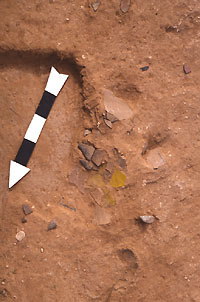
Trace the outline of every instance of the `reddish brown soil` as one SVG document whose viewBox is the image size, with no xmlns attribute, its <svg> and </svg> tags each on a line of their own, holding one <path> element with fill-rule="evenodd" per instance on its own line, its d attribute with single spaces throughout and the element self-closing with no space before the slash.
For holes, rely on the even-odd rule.
<svg viewBox="0 0 200 302">
<path fill-rule="evenodd" d="M 0 89 L 1 93 L 0 128 L 1 145 L 0 150 L 1 195 L 0 206 L 0 301 L 41 302 L 92 302 L 200 302 L 200 232 L 199 228 L 200 214 L 199 210 L 200 198 L 200 108 L 199 103 L 200 53 L 200 3 L 194 0 L 132 1 L 128 13 L 121 13 L 119 0 L 102 1 L 97 11 L 93 11 L 89 1 L 37 0 L 32 1 L 14 0 L 0 1 Z M 82 171 L 86 184 L 82 190 L 69 182 L 69 175 L 76 167 L 80 167 L 79 160 L 82 156 L 76 145 L 83 140 L 89 141 L 99 148 L 106 149 L 109 162 L 118 162 L 112 148 L 116 148 L 124 154 L 127 166 L 121 169 L 127 178 L 125 187 L 110 190 L 117 203 L 104 208 L 111 221 L 104 225 L 98 225 L 95 201 L 91 197 L 87 179 L 92 173 Z M 70 77 L 57 99 L 29 163 L 30 173 L 9 191 L 8 186 L 9 161 L 14 158 L 41 97 L 52 64 L 62 73 L 69 73 Z M 106 87 L 130 106 L 133 112 L 133 118 L 113 123 L 113 130 L 102 124 L 103 100 L 102 92 Z M 148 152 L 158 148 L 166 164 L 154 171 L 147 161 Z M 143 226 L 135 219 L 140 215 L 156 215 L 158 219 L 153 224 Z M 32 214 L 28 215 L 26 224 L 20 223 L 23 216 L 22 207 L 24 203 L 34 206 Z M 15 235 L 22 229 L 27 236 L 20 242 L 16 242 Z M 50 220 L 56 220 L 57 229 L 47 232 L 47 226 Z M 86 137 L 82 136 L 85 128 L 93 128 L 93 133 Z M 183 64 L 187 64 L 192 72 L 187 75 L 183 74 Z M 61 201 L 76 209 L 76 211 L 60 206 Z M 139 69 L 148 64 L 150 69 L 144 73 Z M 145 145 L 146 153 L 141 155 Z"/>
</svg>

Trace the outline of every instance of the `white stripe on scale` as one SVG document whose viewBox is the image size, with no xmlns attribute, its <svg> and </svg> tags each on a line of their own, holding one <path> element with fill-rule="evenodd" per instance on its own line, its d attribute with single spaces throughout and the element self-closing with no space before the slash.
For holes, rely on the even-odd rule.
<svg viewBox="0 0 200 302">
<path fill-rule="evenodd" d="M 34 114 L 33 118 L 28 128 L 24 137 L 26 139 L 34 143 L 36 143 L 38 139 L 44 125 L 46 121 L 46 119 L 42 117 L 37 114 Z"/>
<path fill-rule="evenodd" d="M 68 75 L 58 73 L 56 69 L 53 67 L 52 66 L 51 70 L 47 83 L 45 90 L 46 91 L 54 95 L 55 96 L 57 96 L 61 89 L 68 77 Z"/>
</svg>

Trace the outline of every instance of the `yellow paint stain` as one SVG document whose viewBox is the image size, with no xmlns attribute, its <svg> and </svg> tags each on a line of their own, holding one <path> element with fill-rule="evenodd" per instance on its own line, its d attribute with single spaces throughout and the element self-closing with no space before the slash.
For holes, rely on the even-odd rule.
<svg viewBox="0 0 200 302">
<path fill-rule="evenodd" d="M 104 194 L 103 199 L 105 206 L 111 206 L 115 205 L 116 201 L 113 197 L 110 191 L 109 190 L 104 188 L 103 190 Z"/>
<path fill-rule="evenodd" d="M 121 171 L 115 168 L 115 170 L 110 181 L 110 185 L 114 188 L 116 188 L 121 187 L 125 185 L 126 177 Z"/>
<path fill-rule="evenodd" d="M 92 173 L 89 178 L 88 180 L 88 184 L 92 186 L 99 187 L 101 188 L 105 186 L 104 179 L 103 181 L 103 176 L 99 174 L 95 173 L 95 174 Z"/>
</svg>

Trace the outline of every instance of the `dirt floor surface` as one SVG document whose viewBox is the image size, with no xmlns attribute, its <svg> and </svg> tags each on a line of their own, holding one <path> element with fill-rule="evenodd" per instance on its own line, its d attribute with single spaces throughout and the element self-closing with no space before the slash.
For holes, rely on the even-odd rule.
<svg viewBox="0 0 200 302">
<path fill-rule="evenodd" d="M 0 119 L 0 176 L 0 301 L 45 302 L 200 302 L 200 213 L 199 209 L 200 197 L 200 108 L 199 103 L 200 53 L 200 2 L 195 0 L 153 1 L 128 0 L 94 1 L 32 0 L 0 1 L 0 85 L 1 96 Z M 30 173 L 10 190 L 8 189 L 9 161 L 15 157 L 44 90 L 51 66 L 63 73 L 69 74 L 69 78 L 56 100 L 29 162 Z M 21 231 L 25 232 L 25 237 L 20 241 L 16 239 L 16 234 Z M 57 228 L 47 231 L 48 224 L 55 220 Z M 139 216 L 148 216 L 152 223 L 143 223 Z M 23 204 L 31 211 L 27 216 L 23 212 Z"/>
</svg>

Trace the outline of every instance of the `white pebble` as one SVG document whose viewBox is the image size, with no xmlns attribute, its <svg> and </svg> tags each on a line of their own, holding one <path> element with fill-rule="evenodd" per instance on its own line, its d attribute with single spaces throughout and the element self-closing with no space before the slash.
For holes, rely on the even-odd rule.
<svg viewBox="0 0 200 302">
<path fill-rule="evenodd" d="M 24 231 L 20 231 L 16 234 L 16 238 L 18 241 L 22 241 L 25 237 L 25 232 Z"/>
<path fill-rule="evenodd" d="M 154 222 L 155 221 L 155 217 L 153 216 L 140 216 L 140 219 L 145 223 L 150 224 Z"/>
</svg>

